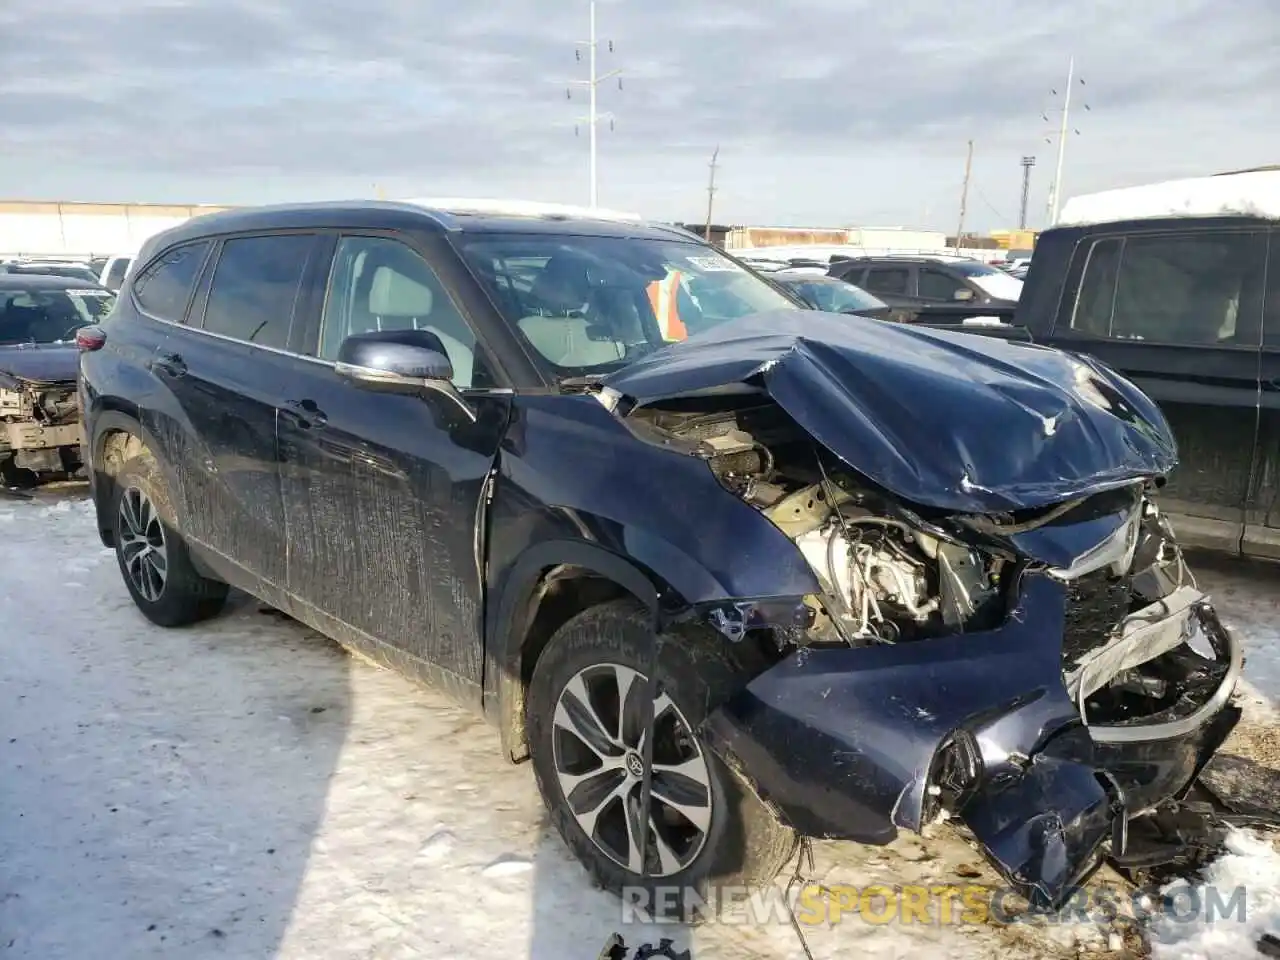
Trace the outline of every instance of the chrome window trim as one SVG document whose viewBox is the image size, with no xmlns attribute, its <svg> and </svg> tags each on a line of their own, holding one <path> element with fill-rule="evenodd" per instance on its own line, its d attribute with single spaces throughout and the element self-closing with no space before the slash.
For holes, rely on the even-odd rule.
<svg viewBox="0 0 1280 960">
<path fill-rule="evenodd" d="M 131 297 L 134 306 L 141 315 L 151 320 L 213 339 L 245 346 L 290 358 L 305 361 L 334 370 L 339 361 L 330 361 L 304 354 L 239 339 L 190 325 L 166 319 L 146 311 Z M 504 388 L 470 388 L 458 391 L 463 394 L 492 395 L 514 395 L 516 391 L 512 387 Z"/>
</svg>

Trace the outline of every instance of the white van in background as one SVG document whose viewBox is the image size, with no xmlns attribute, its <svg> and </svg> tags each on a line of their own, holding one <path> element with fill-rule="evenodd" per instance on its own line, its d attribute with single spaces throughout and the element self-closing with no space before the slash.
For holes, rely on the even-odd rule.
<svg viewBox="0 0 1280 960">
<path fill-rule="evenodd" d="M 130 254 L 119 254 L 109 258 L 101 271 L 99 282 L 104 286 L 113 291 L 118 292 L 136 255 Z"/>
</svg>

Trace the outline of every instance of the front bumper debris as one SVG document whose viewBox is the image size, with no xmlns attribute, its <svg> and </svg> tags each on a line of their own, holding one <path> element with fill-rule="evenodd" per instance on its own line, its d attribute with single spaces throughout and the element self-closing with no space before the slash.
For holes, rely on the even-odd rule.
<svg viewBox="0 0 1280 960">
<path fill-rule="evenodd" d="M 1182 800 L 1202 768 L 1239 720 L 1239 711 L 1229 703 L 1242 670 L 1242 651 L 1203 596 L 1178 592 L 1165 600 L 1166 615 L 1156 623 L 1134 623 L 1075 670 L 1072 691 L 1063 680 L 1062 643 L 1066 586 L 1048 575 L 1027 576 L 1018 604 L 1002 628 L 906 644 L 840 649 L 802 649 L 762 674 L 709 717 L 701 730 L 710 745 L 802 834 L 887 844 L 901 828 L 918 831 L 945 806 L 962 820 L 1006 879 L 1033 903 L 1058 906 L 1103 857 L 1150 859 L 1163 855 L 1144 841 L 1144 820 Z M 1166 653 L 1197 632 L 1210 642 L 1216 658 L 1202 660 L 1199 685 L 1157 717 L 1102 726 L 1083 722 L 1081 690 L 1141 662 L 1152 651 Z"/>
</svg>

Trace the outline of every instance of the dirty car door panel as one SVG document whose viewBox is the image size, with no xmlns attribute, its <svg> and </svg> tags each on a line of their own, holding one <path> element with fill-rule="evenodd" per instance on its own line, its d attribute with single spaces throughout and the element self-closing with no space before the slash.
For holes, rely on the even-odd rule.
<svg viewBox="0 0 1280 960">
<path fill-rule="evenodd" d="M 492 382 L 476 338 L 424 258 L 405 243 L 391 238 L 350 236 L 339 239 L 330 271 L 320 280 L 329 285 L 313 360 L 298 363 L 298 376 L 281 406 L 278 423 L 289 552 L 288 589 L 316 608 L 356 630 L 373 655 L 420 675 L 426 663 L 475 691 L 481 679 L 482 594 L 480 565 L 489 479 L 511 402 Z M 335 363 L 348 336 L 399 331 L 427 333 L 447 351 L 457 387 L 465 393 L 468 416 L 443 394 L 425 389 L 415 395 L 371 389 L 339 373 Z"/>
<path fill-rule="evenodd" d="M 306 261 L 317 240 L 313 234 L 233 238 L 222 243 L 204 308 L 199 330 L 175 326 L 150 363 L 152 372 L 168 387 L 172 399 L 170 437 L 182 445 L 173 462 L 179 473 L 191 540 L 239 563 L 252 574 L 278 586 L 285 582 L 285 531 L 277 462 L 275 410 L 279 387 L 289 382 L 295 361 L 286 353 L 292 316 Z"/>
</svg>

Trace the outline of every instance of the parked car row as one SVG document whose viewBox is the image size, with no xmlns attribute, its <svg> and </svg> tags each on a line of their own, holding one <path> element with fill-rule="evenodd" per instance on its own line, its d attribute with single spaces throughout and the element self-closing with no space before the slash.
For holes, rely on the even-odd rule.
<svg viewBox="0 0 1280 960">
<path fill-rule="evenodd" d="M 89 258 L 84 260 L 66 259 L 44 259 L 22 258 L 0 261 L 0 274 L 7 274 L 57 276 L 99 285 L 118 292 L 134 256 L 121 254 L 110 257 Z"/>
</svg>

